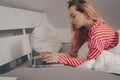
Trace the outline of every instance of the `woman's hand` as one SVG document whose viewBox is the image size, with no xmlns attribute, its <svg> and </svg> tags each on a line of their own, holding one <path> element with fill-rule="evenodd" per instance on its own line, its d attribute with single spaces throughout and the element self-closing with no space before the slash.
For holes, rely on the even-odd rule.
<svg viewBox="0 0 120 80">
<path fill-rule="evenodd" d="M 43 55 L 41 56 L 43 61 L 46 61 L 48 63 L 57 63 L 58 61 L 59 56 L 61 55 L 65 55 L 65 54 L 53 52 L 48 51 L 41 54 Z"/>
</svg>

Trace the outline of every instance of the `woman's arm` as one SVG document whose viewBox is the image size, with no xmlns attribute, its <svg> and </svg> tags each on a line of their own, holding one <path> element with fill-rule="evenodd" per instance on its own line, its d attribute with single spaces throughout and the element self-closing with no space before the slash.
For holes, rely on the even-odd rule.
<svg viewBox="0 0 120 80">
<path fill-rule="evenodd" d="M 58 62 L 62 64 L 65 64 L 70 65 L 74 67 L 78 66 L 91 59 L 94 59 L 98 57 L 101 53 L 104 48 L 105 44 L 103 40 L 97 39 L 93 38 L 95 39 L 91 39 L 89 42 L 88 48 L 89 46 L 89 51 L 87 57 L 83 59 L 78 58 L 74 58 L 70 56 L 65 55 L 67 56 L 64 55 L 62 56 L 59 56 L 59 58 Z"/>
</svg>

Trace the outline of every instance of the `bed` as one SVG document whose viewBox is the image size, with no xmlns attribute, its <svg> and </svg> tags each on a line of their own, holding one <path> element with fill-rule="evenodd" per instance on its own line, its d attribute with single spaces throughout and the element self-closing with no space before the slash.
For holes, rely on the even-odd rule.
<svg viewBox="0 0 120 80">
<path fill-rule="evenodd" d="M 1 71 L 0 77 L 16 77 L 20 80 L 120 80 L 120 76 L 118 75 L 110 74 L 105 72 L 90 70 L 91 69 L 86 69 L 79 67 L 75 68 L 68 66 L 57 66 L 49 67 L 37 68 L 33 68 L 29 67 L 29 61 L 30 53 L 32 52 L 31 45 L 29 41 L 29 34 L 26 33 L 26 29 L 30 28 L 34 28 L 33 24 L 37 22 L 36 21 L 42 20 L 47 21 L 47 19 L 46 14 L 41 13 L 37 13 L 29 11 L 16 9 L 1 6 L 1 8 L 0 9 L 8 11 L 6 10 L 10 9 L 12 15 L 10 16 L 12 17 L 15 15 L 19 15 L 18 19 L 21 23 L 13 25 L 15 23 L 11 24 L 8 20 L 8 24 L 6 27 L 4 23 L 1 24 L 0 30 L 4 31 L 5 30 L 11 30 L 18 29 L 22 30 L 22 34 L 20 35 L 8 36 L 0 38 L 0 41 L 2 45 L 4 45 L 5 46 L 0 48 L 2 49 L 0 51 L 2 51 L 1 54 L 2 57 L 0 59 L 0 70 L 4 72 L 3 73 Z M 70 49 L 70 44 L 68 43 L 62 43 L 62 47 L 60 51 L 61 52 L 68 52 Z M 8 67 L 11 66 L 12 65 L 12 66 L 11 70 L 5 72 L 3 70 L 7 69 L 4 67 Z M 5 14 L 4 14 L 0 16 L 5 16 Z M 12 64 L 8 64 L 10 63 L 8 62 L 12 62 Z M 8 12 L 8 14 L 6 13 L 7 16 L 10 12 Z M 24 16 L 23 20 L 21 17 L 21 16 L 23 17 Z M 3 13 L 5 12 L 3 11 L 2 11 Z M 13 27 L 8 27 L 11 26 Z M 12 48 L 12 53 L 11 51 Z M 29 20 L 28 18 L 29 16 Z M 6 19 L 8 19 L 7 17 Z M 16 52 L 17 50 L 17 54 Z M 25 14 L 22 14 L 23 13 Z M 16 26 L 18 27 L 15 27 Z"/>
<path fill-rule="evenodd" d="M 19 80 L 62 80 L 60 79 L 65 80 L 120 80 L 120 76 L 115 75 L 106 73 L 104 72 L 96 71 L 88 69 L 80 68 L 75 68 L 67 66 L 55 67 L 50 67 L 36 68 L 32 68 L 28 67 L 28 61 L 18 67 L 8 72 L 1 75 L 0 76 L 14 77 L 18 77 Z M 69 48 L 68 47 L 69 44 L 65 44 L 64 42 L 62 52 L 66 52 Z"/>
</svg>

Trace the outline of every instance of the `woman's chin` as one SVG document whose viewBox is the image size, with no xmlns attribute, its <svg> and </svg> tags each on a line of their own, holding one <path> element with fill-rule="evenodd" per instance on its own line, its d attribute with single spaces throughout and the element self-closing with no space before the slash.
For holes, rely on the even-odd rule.
<svg viewBox="0 0 120 80">
<path fill-rule="evenodd" d="M 77 29 L 77 30 L 81 28 L 82 27 L 76 26 L 75 29 Z"/>
</svg>

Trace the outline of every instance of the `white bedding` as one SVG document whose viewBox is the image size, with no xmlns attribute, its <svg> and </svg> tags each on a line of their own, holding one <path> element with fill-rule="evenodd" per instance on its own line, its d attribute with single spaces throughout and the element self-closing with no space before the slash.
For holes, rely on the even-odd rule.
<svg viewBox="0 0 120 80">
<path fill-rule="evenodd" d="M 14 69 L 11 71 L 1 75 L 0 76 L 9 77 L 16 77 L 20 80 L 120 80 L 120 76 L 117 76 L 112 74 L 108 74 L 104 72 L 91 70 L 90 69 L 76 68 L 71 67 L 67 66 L 57 67 L 53 66 L 55 67 L 38 68 L 33 68 L 25 67 L 24 65 L 20 67 L 20 65 L 18 68 Z M 26 63 L 25 65 L 27 65 Z"/>
<path fill-rule="evenodd" d="M 94 59 L 90 60 L 79 66 L 80 67 L 85 68 L 92 69 L 100 71 L 102 71 L 110 73 L 116 73 L 120 74 L 120 53 L 119 55 L 120 49 L 118 48 L 120 48 L 118 43 L 118 46 L 117 46 L 113 49 L 106 51 L 108 50 L 103 50 L 101 54 L 96 60 Z M 87 56 L 88 50 L 89 50 L 87 44 L 88 46 L 88 42 L 86 42 L 80 49 L 78 52 L 79 59 L 80 58 L 85 58 Z M 116 52 L 117 50 L 118 52 L 119 53 Z M 114 53 L 115 52 L 117 53 Z"/>
<path fill-rule="evenodd" d="M 114 54 L 108 51 L 103 51 L 101 55 L 97 58 L 93 67 L 95 70 L 108 72 L 111 73 L 119 73 L 120 75 L 120 55 Z"/>
<path fill-rule="evenodd" d="M 120 56 L 120 54 L 118 58 L 118 56 L 116 56 L 108 62 L 108 60 L 106 60 L 108 58 L 110 58 L 106 56 L 102 57 L 104 56 L 100 57 L 99 59 L 95 60 L 94 59 L 90 60 L 79 66 L 77 67 L 80 67 L 88 69 L 93 69 L 97 71 L 101 71 L 111 73 L 115 73 L 120 74 L 120 59 L 119 61 Z M 106 59 L 105 58 L 103 58 L 106 57 Z M 106 53 L 105 52 L 105 54 L 106 54 Z"/>
<path fill-rule="evenodd" d="M 62 45 L 60 40 L 59 39 L 57 33 L 56 35 L 56 31 L 55 28 L 51 25 L 47 23 L 43 22 L 39 22 L 41 23 L 37 25 L 34 26 L 36 26 L 32 33 L 30 39 L 31 37 L 31 41 L 33 49 L 38 52 L 53 51 L 57 52 L 61 49 Z"/>
</svg>

